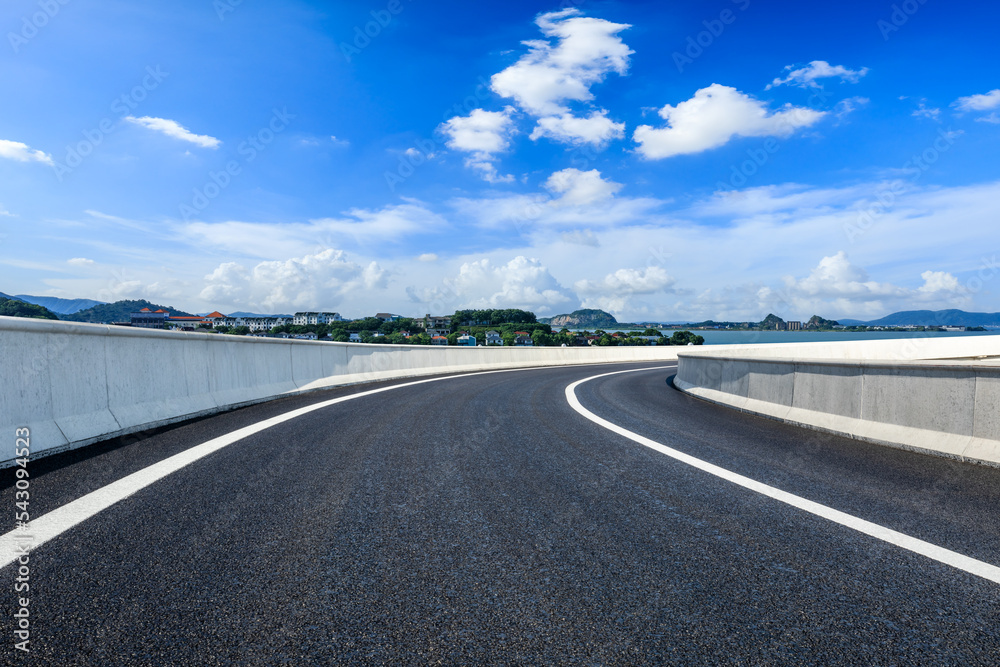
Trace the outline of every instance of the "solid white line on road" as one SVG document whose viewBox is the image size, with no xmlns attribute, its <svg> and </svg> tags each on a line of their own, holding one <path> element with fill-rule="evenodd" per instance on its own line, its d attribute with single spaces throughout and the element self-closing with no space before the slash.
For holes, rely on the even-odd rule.
<svg viewBox="0 0 1000 667">
<path fill-rule="evenodd" d="M 574 392 L 578 386 L 591 380 L 618 374 L 658 369 L 644 368 L 600 374 L 571 383 L 565 390 L 566 400 L 574 410 L 591 421 L 617 434 L 688 465 L 735 484 L 825 519 L 996 583 L 1000 583 L 1000 567 L 984 562 L 870 522 L 751 479 L 671 448 L 621 427 L 598 416 L 583 407 Z"/>
<path fill-rule="evenodd" d="M 24 557 L 33 550 L 109 507 L 123 500 L 159 480 L 209 455 L 251 435 L 311 412 L 344 402 L 388 391 L 462 377 L 552 368 L 546 366 L 483 371 L 419 380 L 366 391 L 306 406 L 245 427 L 188 449 L 85 495 L 31 521 L 26 529 L 10 531 L 0 537 L 0 569 Z M 576 365 L 558 366 L 559 369 Z"/>
</svg>

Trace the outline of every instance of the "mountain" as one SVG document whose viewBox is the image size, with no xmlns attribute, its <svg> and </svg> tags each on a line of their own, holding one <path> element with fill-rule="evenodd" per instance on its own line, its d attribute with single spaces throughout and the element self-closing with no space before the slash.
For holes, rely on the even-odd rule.
<svg viewBox="0 0 1000 667">
<path fill-rule="evenodd" d="M 91 307 L 105 303 L 90 299 L 65 299 L 56 297 L 23 295 L 17 295 L 15 298 L 25 302 L 37 305 L 42 306 L 53 312 L 61 315 L 66 314 L 72 314 Z"/>
<path fill-rule="evenodd" d="M 229 313 L 226 315 L 229 317 L 280 317 L 289 318 L 293 315 L 285 314 L 263 314 L 241 311 Z"/>
<path fill-rule="evenodd" d="M 1000 313 L 973 313 L 955 309 L 932 311 L 926 310 L 897 312 L 876 320 L 865 322 L 853 320 L 840 320 L 841 324 L 848 326 L 944 326 L 948 325 L 972 327 L 977 326 L 1000 326 Z"/>
<path fill-rule="evenodd" d="M 67 321 L 98 323 L 129 322 L 131 313 L 139 311 L 143 308 L 148 308 L 153 311 L 161 309 L 167 311 L 176 316 L 191 316 L 191 314 L 183 311 L 177 310 L 172 307 L 159 305 L 143 300 L 125 300 L 107 304 L 100 304 L 69 315 L 63 315 L 61 319 Z"/>
<path fill-rule="evenodd" d="M 58 320 L 58 316 L 44 307 L 22 301 L 18 299 L 0 296 L 0 316 L 43 319 Z"/>
<path fill-rule="evenodd" d="M 759 325 L 760 329 L 766 330 L 777 329 L 779 325 L 784 325 L 785 321 L 779 317 L 773 314 L 769 314 Z"/>
<path fill-rule="evenodd" d="M 538 322 L 549 324 L 555 331 L 564 327 L 590 329 L 615 327 L 619 325 L 615 317 L 603 310 L 591 309 L 582 309 L 569 314 L 558 315 L 551 318 L 540 318 Z"/>
<path fill-rule="evenodd" d="M 803 327 L 807 329 L 818 328 L 824 329 L 833 327 L 842 323 L 834 320 L 828 320 L 817 315 L 813 315 L 810 319 Z"/>
</svg>

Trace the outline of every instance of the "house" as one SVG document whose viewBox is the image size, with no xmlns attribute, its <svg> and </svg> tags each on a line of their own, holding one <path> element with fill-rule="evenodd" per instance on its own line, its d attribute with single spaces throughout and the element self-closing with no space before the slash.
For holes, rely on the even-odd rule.
<svg viewBox="0 0 1000 667">
<path fill-rule="evenodd" d="M 386 313 L 376 313 L 375 317 L 380 320 L 384 322 L 393 322 L 402 319 L 402 316 L 396 314 Z"/>
<path fill-rule="evenodd" d="M 457 338 L 457 344 L 460 346 L 466 346 L 475 347 L 477 344 L 476 337 L 465 333 Z"/>
<path fill-rule="evenodd" d="M 448 341 L 446 336 L 436 335 L 431 337 L 431 345 L 448 345 Z"/>
<path fill-rule="evenodd" d="M 514 346 L 533 346 L 533 340 L 528 332 L 515 332 L 515 337 Z"/>
<path fill-rule="evenodd" d="M 169 316 L 169 312 L 162 310 L 152 311 L 148 308 L 143 308 L 141 311 L 135 312 L 130 315 L 131 326 L 135 327 L 146 328 L 162 329 L 166 328 L 166 320 Z"/>
<path fill-rule="evenodd" d="M 428 313 L 423 319 L 423 326 L 430 337 L 438 336 L 447 336 L 451 331 L 451 316 L 432 316 Z M 418 318 L 416 321 L 421 322 Z"/>
<path fill-rule="evenodd" d="M 206 325 L 211 326 L 212 323 L 206 318 L 198 316 L 180 316 L 172 317 L 168 315 L 166 322 L 167 329 L 178 330 L 193 331 L 202 325 Z"/>
<path fill-rule="evenodd" d="M 494 330 L 486 331 L 486 346 L 503 346 L 504 344 L 503 338 L 499 332 Z"/>
<path fill-rule="evenodd" d="M 361 338 L 360 333 L 355 332 L 350 334 L 349 339 L 350 342 L 356 342 L 360 343 L 361 342 Z"/>
<path fill-rule="evenodd" d="M 335 312 L 298 312 L 293 316 L 291 324 L 300 326 L 327 324 L 344 320 L 340 314 Z"/>
</svg>

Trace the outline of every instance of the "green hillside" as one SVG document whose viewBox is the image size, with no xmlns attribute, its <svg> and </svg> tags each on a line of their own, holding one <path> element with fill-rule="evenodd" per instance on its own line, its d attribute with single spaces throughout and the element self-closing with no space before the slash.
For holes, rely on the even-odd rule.
<svg viewBox="0 0 1000 667">
<path fill-rule="evenodd" d="M 58 320 L 58 316 L 44 307 L 31 304 L 15 299 L 11 299 L 0 297 L 0 316 Z"/>
<path fill-rule="evenodd" d="M 191 316 L 191 314 L 168 306 L 163 306 L 144 300 L 123 300 L 112 303 L 99 305 L 68 315 L 61 316 L 61 320 L 68 321 L 98 323 L 129 322 L 131 313 L 137 312 L 144 308 L 148 308 L 152 311 L 163 309 L 176 316 Z"/>
</svg>

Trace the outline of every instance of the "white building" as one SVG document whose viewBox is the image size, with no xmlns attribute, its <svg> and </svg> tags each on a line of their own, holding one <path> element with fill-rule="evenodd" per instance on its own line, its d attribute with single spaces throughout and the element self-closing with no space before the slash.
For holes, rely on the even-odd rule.
<svg viewBox="0 0 1000 667">
<path fill-rule="evenodd" d="M 343 319 L 339 313 L 333 312 L 296 312 L 293 318 L 292 324 L 299 326 L 326 324 L 334 322 L 343 321 Z"/>
<path fill-rule="evenodd" d="M 487 346 L 503 346 L 504 344 L 503 338 L 499 332 L 494 330 L 486 331 L 485 337 L 486 335 L 485 341 Z"/>
</svg>

